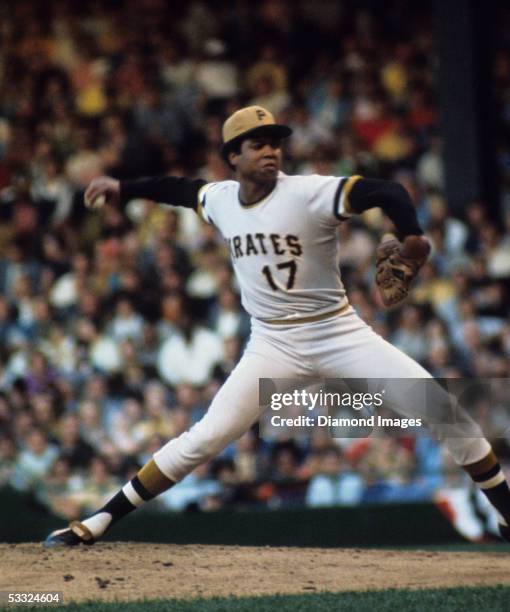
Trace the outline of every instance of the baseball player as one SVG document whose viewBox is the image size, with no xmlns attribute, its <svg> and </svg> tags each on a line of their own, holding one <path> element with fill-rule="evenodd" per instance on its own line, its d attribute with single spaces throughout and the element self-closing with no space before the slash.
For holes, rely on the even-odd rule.
<svg viewBox="0 0 510 612">
<path fill-rule="evenodd" d="M 107 176 L 93 180 L 84 194 L 87 207 L 98 210 L 107 201 L 119 206 L 136 197 L 193 208 L 205 222 L 213 224 L 227 240 L 244 307 L 251 316 L 251 336 L 242 358 L 215 397 L 204 417 L 192 428 L 163 446 L 132 480 L 91 517 L 51 533 L 45 541 L 46 547 L 94 543 L 118 520 L 172 486 L 200 464 L 210 459 L 249 429 L 258 420 L 264 408 L 259 406 L 258 390 L 259 378 L 290 378 L 309 377 L 340 378 L 415 379 L 432 378 L 428 371 L 375 333 L 350 307 L 337 265 L 339 248 L 337 225 L 370 208 L 379 206 L 394 224 L 397 236 L 383 242 L 378 250 L 376 281 L 386 306 L 401 302 L 407 294 L 410 283 L 429 254 L 429 245 L 419 225 L 410 197 L 402 186 L 394 182 L 350 176 L 288 176 L 281 172 L 281 141 L 292 133 L 290 128 L 276 123 L 270 112 L 256 105 L 236 111 L 223 125 L 222 156 L 235 173 L 235 179 L 212 183 L 168 176 L 121 182 Z M 470 436 L 464 431 L 429 427 L 483 491 L 499 514 L 501 535 L 510 541 L 510 490 L 490 445 L 473 423 Z M 413 417 L 413 404 L 396 394 L 387 398 L 401 414 Z"/>
</svg>

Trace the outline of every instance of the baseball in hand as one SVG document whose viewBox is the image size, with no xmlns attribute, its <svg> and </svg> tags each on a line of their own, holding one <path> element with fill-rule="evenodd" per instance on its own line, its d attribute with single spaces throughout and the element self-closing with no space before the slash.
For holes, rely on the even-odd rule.
<svg viewBox="0 0 510 612">
<path fill-rule="evenodd" d="M 88 208 L 95 210 L 102 208 L 105 205 L 106 201 L 106 197 L 104 194 L 100 194 L 93 199 L 87 198 L 85 199 L 85 203 Z"/>
</svg>

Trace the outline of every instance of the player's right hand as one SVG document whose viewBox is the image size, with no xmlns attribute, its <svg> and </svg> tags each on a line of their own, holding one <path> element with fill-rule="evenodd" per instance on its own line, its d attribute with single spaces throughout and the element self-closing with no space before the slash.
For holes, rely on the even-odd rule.
<svg viewBox="0 0 510 612">
<path fill-rule="evenodd" d="M 104 176 L 93 179 L 87 188 L 84 195 L 84 202 L 86 207 L 92 210 L 97 210 L 103 207 L 106 202 L 117 205 L 120 201 L 120 182 L 117 180 L 107 176 Z"/>
</svg>

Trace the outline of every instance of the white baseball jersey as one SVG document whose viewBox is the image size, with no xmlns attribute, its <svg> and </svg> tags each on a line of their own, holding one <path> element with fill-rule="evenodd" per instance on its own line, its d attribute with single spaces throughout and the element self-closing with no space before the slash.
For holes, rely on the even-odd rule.
<svg viewBox="0 0 510 612">
<path fill-rule="evenodd" d="M 198 210 L 204 220 L 214 225 L 226 239 L 241 292 L 243 306 L 250 315 L 261 320 L 297 319 L 336 310 L 348 303 L 338 264 L 338 233 L 335 226 L 351 215 L 348 211 L 348 194 L 357 177 L 344 178 L 317 175 L 303 176 L 288 176 L 280 172 L 273 192 L 253 205 L 243 205 L 239 199 L 239 182 L 230 180 L 207 184 L 200 190 Z"/>
</svg>

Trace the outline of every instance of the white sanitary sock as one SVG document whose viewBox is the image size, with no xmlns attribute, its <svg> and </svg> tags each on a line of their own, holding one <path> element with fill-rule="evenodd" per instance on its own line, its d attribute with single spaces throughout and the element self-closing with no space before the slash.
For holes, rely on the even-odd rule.
<svg viewBox="0 0 510 612">
<path fill-rule="evenodd" d="M 84 525 L 89 529 L 95 538 L 100 537 L 106 530 L 110 524 L 112 520 L 112 515 L 106 512 L 101 512 L 89 518 L 80 522 Z"/>
</svg>

